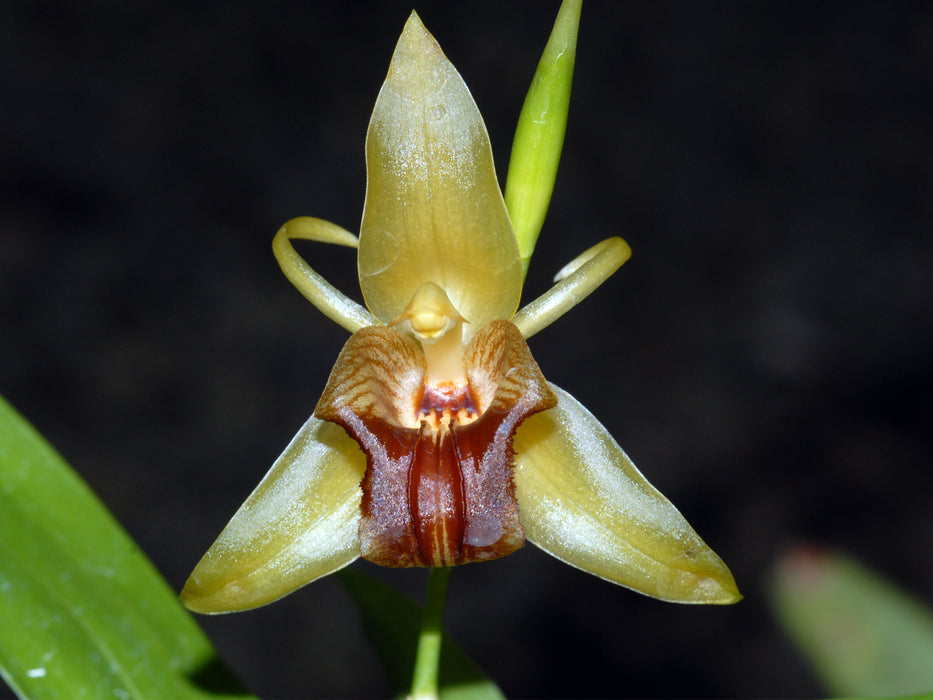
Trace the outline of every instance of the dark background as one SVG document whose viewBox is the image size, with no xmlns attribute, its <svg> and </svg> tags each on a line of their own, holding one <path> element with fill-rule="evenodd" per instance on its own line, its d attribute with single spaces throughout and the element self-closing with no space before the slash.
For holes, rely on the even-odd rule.
<svg viewBox="0 0 933 700">
<path fill-rule="evenodd" d="M 530 546 L 510 558 L 454 572 L 448 620 L 454 635 L 511 696 L 818 696 L 822 690 L 767 611 L 766 584 L 777 557 L 800 541 L 841 548 L 933 603 L 931 435 L 931 77 L 933 73 L 933 7 L 920 3 L 630 3 L 593 1 L 584 7 L 568 136 L 554 200 L 529 277 L 526 300 L 544 291 L 558 267 L 595 241 L 617 233 L 630 241 L 634 258 L 590 299 L 529 343 L 547 378 L 571 391 L 610 428 L 649 479 L 671 498 L 732 569 L 746 600 L 732 608 L 696 608 L 659 603 L 573 570 Z M 312 410 L 346 333 L 311 307 L 282 276 L 269 248 L 276 227 L 295 215 L 317 215 L 356 230 L 363 206 L 365 125 L 411 2 L 114 2 L 10 2 L 0 6 L 0 390 L 69 459 L 176 588 Z M 253 691 L 265 697 L 384 695 L 383 677 L 339 582 L 327 578 L 261 611 L 201 620 L 222 654 Z M 516 116 L 556 11 L 557 1 L 422 3 L 418 12 L 467 81 L 486 119 L 503 177 Z M 357 296 L 352 251 L 308 247 L 316 268 Z M 388 577 L 417 593 L 425 572 L 411 569 Z"/>
</svg>

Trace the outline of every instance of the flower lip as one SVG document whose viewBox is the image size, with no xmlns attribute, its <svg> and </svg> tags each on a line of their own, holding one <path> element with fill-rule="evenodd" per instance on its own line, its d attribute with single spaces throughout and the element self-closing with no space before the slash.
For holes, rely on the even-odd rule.
<svg viewBox="0 0 933 700">
<path fill-rule="evenodd" d="M 336 363 L 314 415 L 342 426 L 367 454 L 367 466 L 362 486 L 360 537 L 362 557 L 385 566 L 445 566 L 492 559 L 511 553 L 524 542 L 512 480 L 513 432 L 529 415 L 552 407 L 557 403 L 516 326 L 502 319 L 488 324 L 464 347 L 457 347 L 466 379 L 462 382 L 425 382 L 429 363 L 417 342 L 392 327 L 376 326 L 362 329 L 347 342 Z"/>
</svg>

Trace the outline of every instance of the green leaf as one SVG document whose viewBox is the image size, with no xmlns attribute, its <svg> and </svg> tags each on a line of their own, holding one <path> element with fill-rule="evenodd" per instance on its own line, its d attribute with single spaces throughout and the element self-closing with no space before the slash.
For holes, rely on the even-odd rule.
<svg viewBox="0 0 933 700">
<path fill-rule="evenodd" d="M 167 698 L 245 697 L 238 683 L 222 665 L 205 636 L 155 569 L 86 485 L 28 423 L 0 397 L 0 671 L 4 680 L 21 697 L 64 698 L 88 697 Z"/>
<path fill-rule="evenodd" d="M 383 664 L 393 693 L 398 698 L 406 697 L 410 689 L 420 626 L 421 606 L 407 596 L 388 585 L 353 568 L 340 570 L 338 575 L 357 605 L 362 617 L 363 626 Z M 499 689 L 451 639 L 445 630 L 441 651 L 439 679 L 439 696 L 444 700 L 502 700 L 504 696 Z"/>
<path fill-rule="evenodd" d="M 878 575 L 851 559 L 837 553 L 806 550 L 798 550 L 781 560 L 773 578 L 772 603 L 779 620 L 804 653 L 830 693 L 852 697 L 886 697 L 925 693 L 930 697 L 933 690 L 933 612 Z"/>
<path fill-rule="evenodd" d="M 564 0 L 522 108 L 513 143 L 504 197 L 518 243 L 524 271 L 526 272 L 551 199 L 565 135 L 575 58 L 577 37 L 582 0 Z"/>
</svg>

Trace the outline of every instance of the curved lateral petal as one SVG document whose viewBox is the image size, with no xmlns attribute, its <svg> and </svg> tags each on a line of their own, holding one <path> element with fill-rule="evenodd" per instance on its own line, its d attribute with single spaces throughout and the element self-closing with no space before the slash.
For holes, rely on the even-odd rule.
<svg viewBox="0 0 933 700">
<path fill-rule="evenodd" d="M 273 240 L 273 252 L 287 278 L 312 304 L 328 317 L 352 333 L 365 326 L 376 325 L 380 322 L 364 307 L 343 294 L 312 269 L 291 244 L 290 239 L 294 238 L 341 245 L 354 248 L 358 247 L 358 240 L 352 233 L 330 222 L 312 217 L 299 217 L 290 220 L 280 228 Z"/>
<path fill-rule="evenodd" d="M 558 407 L 529 417 L 516 432 L 514 443 L 516 454 L 514 476 L 521 520 L 528 539 L 562 561 L 652 597 L 674 602 L 728 604 L 741 598 L 731 573 L 719 557 L 702 541 L 675 507 L 647 482 L 606 429 L 571 395 L 551 384 L 558 399 Z"/>
<path fill-rule="evenodd" d="M 617 236 L 604 240 L 588 249 L 564 267 L 555 278 L 556 284 L 548 291 L 523 307 L 511 320 L 526 339 L 548 326 L 588 296 L 626 262 L 631 255 L 631 249 L 625 241 Z"/>
<path fill-rule="evenodd" d="M 357 444 L 338 426 L 312 417 L 304 425 L 258 486 L 234 516 L 192 573 L 181 594 L 183 605 L 196 612 L 213 613 L 237 611 L 265 605 L 316 579 L 348 565 L 359 556 L 360 485 L 366 465 L 365 457 Z"/>
<path fill-rule="evenodd" d="M 358 262 L 361 288 L 368 307 L 386 324 L 400 315 L 422 283 L 432 281 L 444 289 L 458 312 L 470 322 L 465 332 L 469 337 L 496 318 L 510 318 L 517 308 L 522 284 L 522 271 L 517 244 L 496 178 L 491 149 L 484 122 L 465 83 L 413 12 L 398 42 L 386 80 L 379 93 L 369 127 L 366 140 L 367 190 L 361 229 Z"/>
</svg>

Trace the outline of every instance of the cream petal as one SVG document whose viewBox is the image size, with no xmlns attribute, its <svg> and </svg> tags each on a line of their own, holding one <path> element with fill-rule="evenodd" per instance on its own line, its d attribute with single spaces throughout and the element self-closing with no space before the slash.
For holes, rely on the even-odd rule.
<svg viewBox="0 0 933 700">
<path fill-rule="evenodd" d="M 340 245 L 354 248 L 358 247 L 358 238 L 351 233 L 333 223 L 312 217 L 298 217 L 290 220 L 280 228 L 273 240 L 273 252 L 286 276 L 298 290 L 324 314 L 352 333 L 363 327 L 377 324 L 378 320 L 366 309 L 335 288 L 322 277 L 295 251 L 290 239 L 300 239 Z"/>
<path fill-rule="evenodd" d="M 413 12 L 397 45 L 386 80 L 378 96 L 366 138 L 367 188 L 359 245 L 358 265 L 361 286 L 368 308 L 386 324 L 401 314 L 421 284 L 431 281 L 443 288 L 458 312 L 470 322 L 465 329 L 468 338 L 494 319 L 511 317 L 517 308 L 522 284 L 522 271 L 517 244 L 496 178 L 491 149 L 484 122 L 465 83 Z"/>
<path fill-rule="evenodd" d="M 571 395 L 551 384 L 558 399 L 558 407 L 529 417 L 516 432 L 514 443 L 516 458 L 514 476 L 521 520 L 528 539 L 562 561 L 652 597 L 674 602 L 728 604 L 741 599 L 732 576 L 722 560 L 702 541 L 674 506 L 647 482 L 606 429 Z"/>
<path fill-rule="evenodd" d="M 562 268 L 554 279 L 555 283 L 551 289 L 523 307 L 515 315 L 512 320 L 526 339 L 543 329 L 582 301 L 612 275 L 631 255 L 631 249 L 625 241 L 617 236 L 604 240 L 590 248 Z"/>
<path fill-rule="evenodd" d="M 304 425 L 258 486 L 234 516 L 192 573 L 181 594 L 181 601 L 191 610 L 202 613 L 220 613 L 248 609 L 267 604 L 322 576 L 329 574 L 349 564 L 359 556 L 360 483 L 366 466 L 365 457 L 357 444 L 338 426 L 312 417 Z"/>
</svg>

